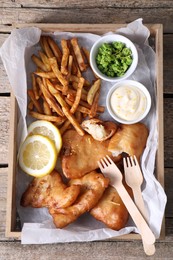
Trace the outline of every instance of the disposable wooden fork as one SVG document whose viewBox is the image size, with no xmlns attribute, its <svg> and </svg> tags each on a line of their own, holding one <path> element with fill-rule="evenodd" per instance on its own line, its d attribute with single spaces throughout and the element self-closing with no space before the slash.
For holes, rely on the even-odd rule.
<svg viewBox="0 0 173 260">
<path fill-rule="evenodd" d="M 114 163 L 109 156 L 106 156 L 98 162 L 99 167 L 103 174 L 110 179 L 110 182 L 112 186 L 116 189 L 120 196 L 127 209 L 138 229 L 142 239 L 146 244 L 151 245 L 155 243 L 155 237 L 145 220 L 136 206 L 128 193 L 125 188 L 122 182 L 122 175 L 120 171 L 116 165 Z"/>
<path fill-rule="evenodd" d="M 143 216 L 147 222 L 147 214 L 144 203 L 143 196 L 142 198 L 141 186 L 143 182 L 143 175 L 139 166 L 139 165 L 135 155 L 134 157 L 129 157 L 123 158 L 123 160 L 124 170 L 126 183 L 131 187 L 133 192 L 134 198 L 135 203 Z"/>
<path fill-rule="evenodd" d="M 124 171 L 125 175 L 125 179 L 128 186 L 132 188 L 135 203 L 142 215 L 146 221 L 147 223 L 148 218 L 144 203 L 143 196 L 142 198 L 141 186 L 143 182 L 143 175 L 141 171 L 140 167 L 136 158 L 136 156 L 132 157 L 129 157 L 123 158 Z M 143 241 L 144 251 L 145 251 L 147 255 L 153 255 L 155 252 L 155 244 L 149 245 L 144 242 Z"/>
</svg>

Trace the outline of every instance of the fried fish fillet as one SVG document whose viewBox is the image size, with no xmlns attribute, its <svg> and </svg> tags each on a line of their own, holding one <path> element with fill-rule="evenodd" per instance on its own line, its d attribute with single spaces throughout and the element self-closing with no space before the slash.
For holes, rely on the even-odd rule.
<svg viewBox="0 0 173 260">
<path fill-rule="evenodd" d="M 53 208 L 49 208 L 49 211 L 53 218 L 54 223 L 57 228 L 62 228 L 73 222 L 80 216 L 84 213 L 89 211 L 95 206 L 102 196 L 105 190 L 109 183 L 109 179 L 104 177 L 101 173 L 97 173 L 96 171 L 92 171 L 81 178 L 79 179 L 75 179 L 70 181 L 69 185 L 79 185 L 81 188 L 81 193 L 74 204 L 71 206 L 63 209 L 63 208 L 56 209 L 52 207 Z"/>
<path fill-rule="evenodd" d="M 102 197 L 94 208 L 91 209 L 90 213 L 93 217 L 102 222 L 108 227 L 114 230 L 119 230 L 125 227 L 129 217 L 129 214 L 125 206 L 115 188 L 109 186 L 105 191 Z M 131 190 L 126 184 L 126 189 L 132 194 Z"/>
<path fill-rule="evenodd" d="M 68 186 L 63 183 L 61 176 L 58 172 L 54 170 L 52 173 L 46 176 L 39 178 L 34 178 L 32 182 L 29 185 L 27 189 L 22 196 L 21 201 L 21 205 L 25 207 L 28 206 L 39 208 L 41 207 L 45 207 L 64 208 L 69 206 L 74 203 L 80 192 L 80 186 L 71 184 L 73 185 Z"/>
<path fill-rule="evenodd" d="M 113 136 L 116 131 L 117 131 L 118 127 L 118 125 L 110 121 L 103 121 L 97 118 L 91 118 L 93 119 L 84 120 L 81 125 L 83 129 L 91 135 L 96 140 L 100 141 L 104 141 L 108 139 Z"/>
<path fill-rule="evenodd" d="M 124 152 L 131 156 L 136 155 L 136 156 L 139 161 L 142 154 L 146 145 L 147 140 L 149 132 L 146 126 L 142 123 L 135 123 L 137 124 L 126 125 L 124 124 L 120 125 L 119 129 L 117 131 L 110 140 L 109 144 L 108 149 L 111 152 L 116 156 L 117 156 L 123 152 Z"/>
<path fill-rule="evenodd" d="M 109 140 L 103 141 L 101 142 L 94 139 L 91 135 L 87 134 L 83 135 L 85 136 L 81 136 L 74 130 L 67 130 L 63 136 L 62 157 L 61 155 L 62 161 L 62 169 L 65 176 L 70 179 L 74 179 L 79 178 L 83 176 L 87 173 L 98 168 L 98 163 L 96 162 L 105 156 L 108 155 L 116 162 L 121 159 L 121 156 L 116 157 L 114 158 L 112 157 L 112 153 L 108 151 Z"/>
</svg>

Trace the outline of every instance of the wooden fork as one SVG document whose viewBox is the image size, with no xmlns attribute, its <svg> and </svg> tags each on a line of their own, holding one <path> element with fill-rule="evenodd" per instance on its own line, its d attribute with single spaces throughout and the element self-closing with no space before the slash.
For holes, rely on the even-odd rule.
<svg viewBox="0 0 173 260">
<path fill-rule="evenodd" d="M 116 165 L 114 163 L 109 156 L 106 156 L 98 162 L 99 167 L 101 171 L 104 175 L 110 179 L 110 182 L 112 186 L 116 189 L 120 196 L 127 209 L 138 229 L 142 239 L 145 243 L 151 245 L 155 243 L 155 237 L 145 220 L 136 206 L 128 193 L 125 188 L 122 182 L 122 175 L 120 171 Z"/>
<path fill-rule="evenodd" d="M 139 210 L 142 215 L 146 221 L 147 223 L 148 219 L 148 218 L 144 203 L 143 196 L 142 198 L 141 186 L 143 182 L 143 175 L 141 171 L 140 167 L 136 158 L 136 156 L 132 157 L 129 157 L 123 158 L 124 171 L 125 175 L 125 179 L 128 186 L 132 188 L 135 203 Z M 155 252 L 155 246 L 154 244 L 150 245 L 147 244 L 143 241 L 144 250 L 147 255 L 153 255 Z"/>
<path fill-rule="evenodd" d="M 135 155 L 134 157 L 129 157 L 123 158 L 124 171 L 125 175 L 125 179 L 128 186 L 132 188 L 135 203 L 143 216 L 147 222 L 147 214 L 144 203 L 143 196 L 142 198 L 141 186 L 143 182 L 143 175 L 139 166 L 139 165 Z"/>
</svg>

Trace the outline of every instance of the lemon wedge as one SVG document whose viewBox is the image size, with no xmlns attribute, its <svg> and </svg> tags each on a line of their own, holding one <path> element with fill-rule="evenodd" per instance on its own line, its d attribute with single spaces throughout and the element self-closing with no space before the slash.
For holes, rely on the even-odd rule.
<svg viewBox="0 0 173 260">
<path fill-rule="evenodd" d="M 28 135 L 35 134 L 43 135 L 43 136 L 47 137 L 52 140 L 55 144 L 58 154 L 62 146 L 62 140 L 61 135 L 59 130 L 53 123 L 43 120 L 37 120 L 30 124 L 28 128 Z"/>
<path fill-rule="evenodd" d="M 58 154 L 57 150 L 53 141 L 46 137 L 42 135 L 32 135 L 27 137 L 21 146 L 21 148 L 19 154 L 19 164 L 22 170 L 26 173 L 35 177 L 42 177 L 52 172 L 52 171 L 55 167 L 57 159 Z"/>
</svg>

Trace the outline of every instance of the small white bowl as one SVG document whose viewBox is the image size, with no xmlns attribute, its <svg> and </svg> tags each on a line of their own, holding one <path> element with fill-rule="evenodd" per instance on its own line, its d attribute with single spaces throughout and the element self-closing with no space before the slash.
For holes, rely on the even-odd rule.
<svg viewBox="0 0 173 260">
<path fill-rule="evenodd" d="M 149 92 L 146 87 L 142 84 L 136 81 L 130 80 L 125 80 L 117 83 L 110 89 L 107 95 L 106 101 L 106 105 L 109 113 L 112 117 L 115 120 L 120 123 L 125 124 L 133 124 L 139 122 L 145 118 L 149 112 L 151 107 L 151 97 Z M 145 110 L 140 113 L 139 113 L 138 117 L 131 120 L 125 119 L 119 115 L 115 112 L 111 103 L 112 96 L 118 88 L 122 90 L 122 86 L 123 88 L 125 86 L 129 86 L 129 89 L 137 91 L 138 94 L 138 92 L 143 94 L 140 95 L 144 95 L 144 99 L 146 103 Z M 127 98 L 123 96 L 122 96 L 119 98 L 123 97 L 125 101 L 124 105 L 123 106 L 123 110 L 124 108 L 128 111 L 130 109 L 130 105 L 127 105 L 126 100 L 127 102 L 128 95 Z"/>
<path fill-rule="evenodd" d="M 135 70 L 137 66 L 138 62 L 138 53 L 136 48 L 132 41 L 131 41 L 127 38 L 121 35 L 115 34 L 111 34 L 102 37 L 97 41 L 94 44 L 91 49 L 90 56 L 90 63 L 93 70 L 96 75 L 102 79 L 106 81 L 113 82 L 117 82 L 121 80 L 123 80 L 129 77 Z M 114 77 L 116 78 L 106 76 L 106 75 L 101 72 L 98 68 L 96 62 L 96 56 L 98 52 L 99 47 L 104 43 L 110 43 L 112 42 L 120 42 L 125 43 L 126 47 L 131 49 L 132 53 L 133 60 L 132 63 L 124 75 L 120 77 Z"/>
</svg>

